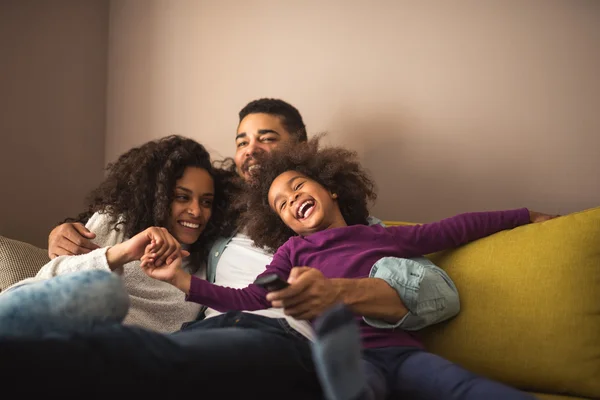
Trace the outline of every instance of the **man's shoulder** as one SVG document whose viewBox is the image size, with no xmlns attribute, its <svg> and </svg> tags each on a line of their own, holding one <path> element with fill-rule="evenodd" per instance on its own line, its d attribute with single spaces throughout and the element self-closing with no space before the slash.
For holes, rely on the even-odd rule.
<svg viewBox="0 0 600 400">
<path fill-rule="evenodd" d="M 367 219 L 368 224 L 371 226 L 375 225 L 379 225 L 384 227 L 386 226 L 382 221 L 382 220 L 374 216 L 369 216 Z"/>
</svg>

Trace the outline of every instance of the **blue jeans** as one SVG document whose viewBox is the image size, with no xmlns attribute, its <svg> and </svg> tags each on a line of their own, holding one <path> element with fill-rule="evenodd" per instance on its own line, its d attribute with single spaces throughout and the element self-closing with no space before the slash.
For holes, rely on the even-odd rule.
<svg viewBox="0 0 600 400">
<path fill-rule="evenodd" d="M 72 333 L 48 333 L 39 337 L 22 337 L 0 338 L 0 374 L 6 381 L 19 380 L 24 376 L 35 385 L 23 388 L 25 392 L 41 388 L 46 393 L 81 390 L 99 397 L 125 392 L 152 398 L 194 395 L 204 399 L 229 398 L 298 399 L 320 398 L 321 392 L 312 362 L 309 342 L 290 327 L 285 319 L 276 319 L 240 312 L 230 312 L 225 314 L 190 324 L 184 330 L 168 335 L 119 324 L 96 326 L 86 332 Z"/>
<path fill-rule="evenodd" d="M 252 398 L 256 396 L 266 399 L 311 399 L 320 397 L 320 388 L 313 368 L 309 342 L 288 326 L 285 319 L 276 319 L 240 312 L 230 312 L 225 314 L 191 324 L 182 331 L 169 335 L 152 332 L 134 327 L 114 324 L 78 333 L 51 333 L 38 338 L 0 338 L 0 374 L 7 381 L 25 376 L 48 393 L 78 388 L 99 396 L 122 392 L 169 398 L 193 394 L 201 398 Z"/>
<path fill-rule="evenodd" d="M 105 398 L 121 392 L 167 398 L 192 394 L 208 399 L 215 398 L 258 396 L 265 399 L 296 399 L 319 398 L 321 392 L 313 366 L 309 341 L 289 326 L 285 319 L 277 319 L 241 312 L 231 312 L 208 319 L 186 323 L 181 331 L 168 335 L 120 324 L 127 311 L 128 299 L 119 277 L 104 271 L 86 271 L 66 275 L 16 288 L 0 296 L 0 375 L 5 381 L 26 379 L 35 384 L 23 387 L 24 392 L 41 390 L 45 393 L 83 390 L 86 394 Z"/>
<path fill-rule="evenodd" d="M 371 392 L 367 397 L 371 399 L 379 399 L 392 398 L 418 400 L 455 399 L 476 400 L 535 400 L 533 396 L 503 384 L 478 376 L 443 358 L 420 349 L 409 347 L 395 347 L 391 348 L 367 349 L 363 350 L 363 362 Z"/>
<path fill-rule="evenodd" d="M 30 283 L 11 289 L 0 295 L 0 337 L 19 336 L 39 336 L 47 332 L 72 332 L 89 330 L 95 326 L 122 322 L 129 309 L 129 297 L 120 277 L 110 272 L 99 270 L 87 270 L 58 276 L 51 279 Z"/>
</svg>

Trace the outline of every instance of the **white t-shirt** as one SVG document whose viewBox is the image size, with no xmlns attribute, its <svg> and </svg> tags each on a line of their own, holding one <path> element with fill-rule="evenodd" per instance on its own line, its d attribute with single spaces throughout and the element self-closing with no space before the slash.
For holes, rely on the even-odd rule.
<svg viewBox="0 0 600 400">
<path fill-rule="evenodd" d="M 258 275 L 265 271 L 266 267 L 272 261 L 272 254 L 254 246 L 252 241 L 249 237 L 242 233 L 237 233 L 227 245 L 220 258 L 216 269 L 215 284 L 238 289 L 244 288 L 253 282 Z M 313 340 L 313 332 L 309 323 L 305 321 L 300 321 L 285 315 L 282 308 L 271 308 L 269 309 L 245 312 L 261 315 L 272 318 L 285 318 L 290 326 L 309 339 Z M 206 319 L 223 313 L 209 308 L 205 311 Z"/>
</svg>

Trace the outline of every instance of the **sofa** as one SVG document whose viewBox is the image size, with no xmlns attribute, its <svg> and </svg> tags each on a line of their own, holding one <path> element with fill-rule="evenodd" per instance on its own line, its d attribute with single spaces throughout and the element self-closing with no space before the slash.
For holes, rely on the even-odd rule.
<svg viewBox="0 0 600 400">
<path fill-rule="evenodd" d="M 532 393 L 539 399 L 547 400 L 576 399 L 600 399 L 600 206 L 563 216 L 543 223 L 531 224 L 499 233 L 457 248 L 427 256 L 448 272 L 458 287 L 461 298 L 461 311 L 458 316 L 419 333 L 429 350 L 480 374 Z M 0 236 L 0 290 L 21 279 L 34 275 L 39 267 L 48 261 L 46 250 L 21 242 Z M 385 221 L 389 226 L 408 222 Z"/>
</svg>

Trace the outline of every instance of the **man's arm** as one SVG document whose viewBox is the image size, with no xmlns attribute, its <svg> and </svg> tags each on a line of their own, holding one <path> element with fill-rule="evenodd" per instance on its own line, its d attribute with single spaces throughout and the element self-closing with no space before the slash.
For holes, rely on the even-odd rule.
<svg viewBox="0 0 600 400">
<path fill-rule="evenodd" d="M 384 280 L 376 278 L 350 279 L 339 278 L 333 279 L 325 278 L 321 272 L 316 269 L 308 267 L 294 267 L 287 282 L 293 283 L 289 288 L 267 294 L 267 300 L 272 302 L 272 307 L 283 307 L 286 314 L 298 319 L 313 319 L 335 304 L 341 302 L 349 306 L 351 310 L 357 314 L 392 322 L 396 322 L 402 319 L 408 312 L 397 291 Z"/>
<path fill-rule="evenodd" d="M 327 280 L 319 270 L 308 267 L 298 267 L 293 269 L 290 275 L 291 280 L 294 284 L 286 289 L 268 294 L 266 299 L 272 302 L 273 307 L 282 307 L 287 315 L 300 319 L 313 319 L 335 304 L 341 302 L 345 304 L 355 313 L 363 316 L 365 322 L 374 327 L 385 329 L 400 328 L 406 330 L 418 330 L 456 316 L 460 309 L 459 294 L 454 284 L 446 273 L 426 258 L 408 259 L 388 257 L 377 262 L 371 270 L 370 278 L 356 279 L 335 278 Z"/>
<path fill-rule="evenodd" d="M 457 288 L 447 273 L 425 257 L 410 259 L 391 257 L 385 257 L 376 262 L 370 272 L 370 277 L 384 280 L 396 291 L 408 311 L 401 319 L 393 320 L 378 318 L 367 315 L 363 316 L 364 321 L 375 328 L 390 329 L 399 328 L 405 330 L 415 331 L 441 322 L 456 316 L 460 310 L 460 302 Z"/>
<path fill-rule="evenodd" d="M 331 279 L 339 294 L 339 301 L 344 303 L 355 313 L 376 320 L 381 320 L 391 324 L 395 324 L 403 319 L 409 311 L 400 297 L 397 291 L 384 280 L 377 278 L 347 279 L 341 278 Z"/>
</svg>

